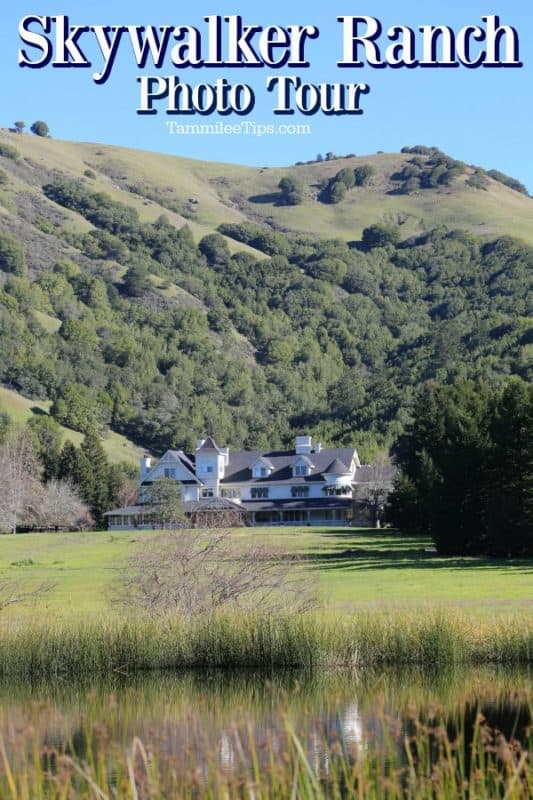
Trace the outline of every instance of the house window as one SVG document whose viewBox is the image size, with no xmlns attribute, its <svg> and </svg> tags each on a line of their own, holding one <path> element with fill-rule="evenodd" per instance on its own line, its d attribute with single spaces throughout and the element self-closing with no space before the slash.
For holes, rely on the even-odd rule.
<svg viewBox="0 0 533 800">
<path fill-rule="evenodd" d="M 201 494 L 202 498 L 210 498 L 214 497 L 214 492 L 213 488 L 204 488 L 201 490 Z"/>
<path fill-rule="evenodd" d="M 307 476 L 308 472 L 308 468 L 306 465 L 302 464 L 295 464 L 293 472 L 294 476 Z"/>
<path fill-rule="evenodd" d="M 327 496 L 333 496 L 352 495 L 352 489 L 350 485 L 342 486 L 337 486 L 333 485 L 335 486 L 324 487 L 324 491 Z"/>
<path fill-rule="evenodd" d="M 203 466 L 203 472 L 206 473 L 213 473 L 214 471 L 214 467 L 212 463 L 208 463 Z"/>
<path fill-rule="evenodd" d="M 176 475 L 176 470 L 173 468 L 164 468 L 164 477 L 167 478 L 171 478 L 175 479 Z"/>
<path fill-rule="evenodd" d="M 252 499 L 264 499 L 268 498 L 269 494 L 269 488 L 261 488 L 253 487 L 250 493 Z"/>
<path fill-rule="evenodd" d="M 297 486 L 295 487 L 291 487 L 291 491 L 292 497 L 299 498 L 305 498 L 309 496 L 309 486 Z"/>
<path fill-rule="evenodd" d="M 269 474 L 269 470 L 266 464 L 262 464 L 259 462 L 253 467 L 252 472 L 254 478 L 267 478 Z"/>
<path fill-rule="evenodd" d="M 226 488 L 221 490 L 221 496 L 230 499 L 241 499 L 241 489 L 236 489 Z"/>
</svg>

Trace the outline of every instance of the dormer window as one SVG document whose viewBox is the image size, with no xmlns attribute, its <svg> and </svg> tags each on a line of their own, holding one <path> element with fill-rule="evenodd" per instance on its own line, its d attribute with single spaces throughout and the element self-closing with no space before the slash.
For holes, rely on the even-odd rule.
<svg viewBox="0 0 533 800">
<path fill-rule="evenodd" d="M 253 464 L 252 469 L 252 474 L 253 478 L 265 478 L 269 476 L 273 470 L 273 465 L 267 458 L 261 457 Z"/>
<path fill-rule="evenodd" d="M 309 458 L 305 456 L 300 456 L 293 465 L 293 477 L 305 477 L 310 475 L 313 465 Z"/>
<path fill-rule="evenodd" d="M 213 473 L 214 471 L 214 467 L 213 463 L 207 463 L 203 465 L 203 472 L 206 473 Z"/>
</svg>

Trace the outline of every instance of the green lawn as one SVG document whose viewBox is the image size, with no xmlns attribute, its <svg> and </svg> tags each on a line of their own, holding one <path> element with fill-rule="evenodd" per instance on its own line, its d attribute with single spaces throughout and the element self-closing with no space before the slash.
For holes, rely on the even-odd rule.
<svg viewBox="0 0 533 800">
<path fill-rule="evenodd" d="M 432 543 L 423 538 L 359 529 L 293 527 L 245 529 L 232 533 L 240 541 L 258 540 L 278 544 L 288 551 L 298 551 L 305 560 L 305 568 L 318 571 L 324 598 L 328 608 L 343 613 L 366 608 L 389 608 L 437 605 L 452 606 L 475 614 L 514 613 L 531 613 L 533 606 L 533 561 L 508 561 L 468 558 L 442 558 L 428 551 Z M 78 534 L 28 534 L 0 537 L 0 575 L 20 580 L 21 584 L 29 585 L 42 580 L 52 580 L 56 585 L 52 593 L 30 612 L 17 609 L 9 613 L 39 614 L 40 608 L 50 614 L 103 611 L 107 604 L 106 593 L 113 583 L 116 566 L 141 543 L 154 536 L 152 532 L 102 532 Z"/>
</svg>

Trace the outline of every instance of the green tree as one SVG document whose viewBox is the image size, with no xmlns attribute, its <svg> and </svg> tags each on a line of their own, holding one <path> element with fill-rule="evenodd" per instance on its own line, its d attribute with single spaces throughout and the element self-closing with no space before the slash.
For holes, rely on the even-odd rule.
<svg viewBox="0 0 533 800">
<path fill-rule="evenodd" d="M 151 288 L 148 269 L 142 262 L 138 262 L 130 266 L 124 276 L 123 283 L 123 290 L 126 295 L 130 297 L 141 297 L 147 293 Z"/>
<path fill-rule="evenodd" d="M 209 265 L 216 269 L 223 269 L 228 265 L 231 255 L 227 241 L 224 236 L 218 233 L 213 233 L 205 236 L 201 239 L 198 246 L 200 251 L 206 259 Z"/>
<path fill-rule="evenodd" d="M 23 121 L 15 121 L 14 125 L 17 133 L 22 134 L 24 130 L 26 127 L 26 123 Z"/>
<path fill-rule="evenodd" d="M 342 282 L 347 273 L 347 267 L 345 262 L 338 258 L 330 257 L 326 257 L 311 261 L 306 265 L 306 269 L 309 274 L 316 278 L 338 284 Z"/>
<path fill-rule="evenodd" d="M 337 204 L 341 202 L 346 196 L 348 190 L 345 183 L 342 181 L 333 180 L 328 186 L 325 194 L 326 202 L 333 204 Z"/>
<path fill-rule="evenodd" d="M 345 167 L 338 172 L 335 177 L 335 181 L 339 181 L 345 184 L 347 190 L 352 189 L 355 185 L 355 171 L 351 168 Z"/>
<path fill-rule="evenodd" d="M 386 516 L 397 528 L 405 530 L 424 530 L 426 526 L 426 520 L 420 515 L 421 507 L 417 484 L 403 472 L 399 472 L 395 478 L 393 491 L 388 499 Z"/>
<path fill-rule="evenodd" d="M 151 485 L 149 494 L 150 498 L 150 503 L 154 511 L 154 520 L 160 527 L 164 528 L 178 524 L 184 521 L 185 517 L 182 506 L 180 484 L 176 481 L 170 478 L 160 477 Z"/>
<path fill-rule="evenodd" d="M 413 421 L 398 446 L 398 461 L 402 471 L 396 485 L 397 491 L 391 498 L 392 519 L 396 524 L 422 528 L 432 534 L 439 552 L 446 554 L 477 554 L 525 556 L 533 554 L 533 470 L 532 466 L 533 420 L 533 390 L 517 379 L 510 382 L 501 393 L 489 389 L 485 384 L 461 379 L 448 387 L 432 383 L 424 387 L 416 402 Z"/>
<path fill-rule="evenodd" d="M 362 243 L 365 249 L 369 250 L 378 247 L 385 247 L 389 245 L 396 246 L 400 241 L 401 237 L 398 228 L 395 226 L 382 223 L 378 223 L 365 228 L 362 235 Z"/>
<path fill-rule="evenodd" d="M 302 182 L 298 178 L 290 176 L 285 176 L 279 182 L 278 187 L 280 190 L 280 205 L 297 205 L 302 203 L 304 194 L 304 190 Z"/>
<path fill-rule="evenodd" d="M 65 386 L 62 393 L 53 403 L 50 410 L 50 414 L 61 424 L 65 426 L 81 432 L 85 432 L 92 428 L 95 424 L 97 419 L 96 402 L 92 392 L 89 388 L 80 383 L 73 383 Z"/>
<path fill-rule="evenodd" d="M 61 480 L 69 481 L 77 487 L 83 499 L 90 497 L 93 490 L 93 475 L 90 463 L 84 453 L 71 442 L 66 441 L 61 451 L 58 462 L 56 477 Z"/>
<path fill-rule="evenodd" d="M 63 433 L 59 424 L 51 417 L 47 415 L 38 415 L 32 417 L 27 424 L 36 441 L 37 454 L 43 466 L 43 477 L 46 482 L 57 475 L 61 451 L 62 439 Z"/>
<path fill-rule="evenodd" d="M 362 165 L 354 169 L 354 184 L 359 187 L 367 184 L 369 180 L 375 173 L 375 169 L 370 165 Z"/>
<path fill-rule="evenodd" d="M 90 506 L 93 517 L 97 526 L 103 526 L 105 522 L 104 513 L 109 510 L 112 503 L 113 486 L 110 486 L 110 466 L 101 442 L 96 430 L 92 429 L 87 432 L 80 448 L 82 455 L 86 458 L 91 474 L 90 492 L 84 498 Z"/>
<path fill-rule="evenodd" d="M 24 251 L 22 246 L 18 241 L 7 234 L 0 233 L 0 270 L 20 276 L 24 276 L 26 272 L 26 261 Z"/>
<path fill-rule="evenodd" d="M 32 124 L 30 129 L 33 134 L 40 137 L 49 137 L 50 135 L 49 128 L 47 123 L 41 120 L 37 120 Z"/>
<path fill-rule="evenodd" d="M 492 446 L 487 469 L 489 479 L 486 520 L 491 552 L 501 555 L 513 554 L 522 556 L 533 555 L 533 387 L 518 379 L 513 379 L 507 385 L 493 406 L 490 425 Z"/>
</svg>

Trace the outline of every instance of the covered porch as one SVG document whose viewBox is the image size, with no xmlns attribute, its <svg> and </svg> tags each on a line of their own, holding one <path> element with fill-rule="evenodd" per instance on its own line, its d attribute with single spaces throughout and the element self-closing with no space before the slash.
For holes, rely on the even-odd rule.
<svg viewBox="0 0 533 800">
<path fill-rule="evenodd" d="M 319 499 L 305 503 L 292 501 L 245 502 L 243 503 L 251 517 L 252 524 L 259 526 L 264 525 L 336 525 L 340 526 L 351 524 L 354 505 L 350 499 L 342 499 L 334 497 Z"/>
</svg>

